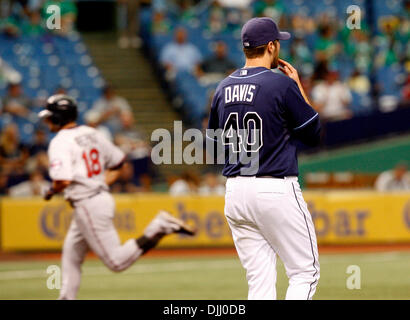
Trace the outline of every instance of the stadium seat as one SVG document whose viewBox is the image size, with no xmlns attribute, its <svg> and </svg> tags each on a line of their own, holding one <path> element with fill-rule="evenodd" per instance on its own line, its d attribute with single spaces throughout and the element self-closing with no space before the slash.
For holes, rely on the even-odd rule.
<svg viewBox="0 0 410 320">
<path fill-rule="evenodd" d="M 34 38 L 26 35 L 13 40 L 0 34 L 0 55 L 9 65 L 22 74 L 22 83 L 24 93 L 31 98 L 44 97 L 54 92 L 59 86 L 67 89 L 69 93 L 78 98 L 83 98 L 83 107 L 80 113 L 80 123 L 84 123 L 82 117 L 86 111 L 100 95 L 101 87 L 104 83 L 99 71 L 94 65 L 85 45 L 78 35 L 74 35 L 68 38 L 49 36 Z M 2 115 L 0 121 L 0 129 L 11 121 L 16 122 L 20 130 L 21 138 L 24 143 L 29 143 L 39 119 L 31 115 L 28 119 Z M 6 92 L 6 86 L 0 84 L 0 95 L 4 96 Z"/>
</svg>

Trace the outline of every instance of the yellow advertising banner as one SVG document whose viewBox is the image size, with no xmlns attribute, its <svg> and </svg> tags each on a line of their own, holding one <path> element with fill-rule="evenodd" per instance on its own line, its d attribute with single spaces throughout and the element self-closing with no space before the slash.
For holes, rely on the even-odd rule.
<svg viewBox="0 0 410 320">
<path fill-rule="evenodd" d="M 307 203 L 313 219 L 319 244 L 337 244 L 406 243 L 410 243 L 410 193 L 389 193 L 359 192 L 355 192 L 331 192 L 323 194 L 307 193 L 304 196 Z"/>
<path fill-rule="evenodd" d="M 410 242 L 410 193 L 389 194 L 354 192 L 306 193 L 304 194 L 315 224 L 319 244 L 344 244 L 399 243 Z M 231 235 L 223 213 L 224 205 L 224 197 L 203 197 L 199 196 L 181 197 L 155 194 L 141 195 L 115 196 L 116 204 L 115 224 L 122 241 L 140 236 L 146 226 L 159 210 L 166 210 L 183 219 L 198 229 L 198 234 L 194 237 L 179 235 L 173 235 L 166 238 L 160 243 L 160 247 L 204 247 L 233 246 Z M 61 249 L 65 234 L 70 224 L 73 209 L 62 199 L 54 199 L 48 203 L 40 199 L 20 199 L 2 198 L 0 202 L 1 226 L 1 246 L 4 251 L 25 250 Z"/>
</svg>

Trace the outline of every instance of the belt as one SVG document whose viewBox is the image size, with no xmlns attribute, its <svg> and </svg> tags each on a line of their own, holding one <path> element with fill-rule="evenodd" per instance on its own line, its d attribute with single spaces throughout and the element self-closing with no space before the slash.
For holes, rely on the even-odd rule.
<svg viewBox="0 0 410 320">
<path fill-rule="evenodd" d="M 257 178 L 271 178 L 280 179 L 284 179 L 287 177 L 281 176 L 280 177 L 274 176 L 254 176 Z"/>
<path fill-rule="evenodd" d="M 246 176 L 236 175 L 234 176 L 227 176 L 227 178 L 234 178 L 238 177 L 251 178 L 269 178 L 280 179 L 284 179 L 288 177 L 282 176 Z"/>
<path fill-rule="evenodd" d="M 99 193 L 96 193 L 84 198 L 76 200 L 68 199 L 67 200 L 72 208 L 75 208 L 75 203 L 78 202 L 85 200 L 90 199 L 100 194 L 102 192 L 97 192 Z"/>
<path fill-rule="evenodd" d="M 227 179 L 234 178 L 248 178 L 265 179 L 263 178 L 278 179 L 284 180 L 291 179 L 297 179 L 297 176 L 242 176 L 238 175 L 236 176 L 228 176 Z"/>
</svg>

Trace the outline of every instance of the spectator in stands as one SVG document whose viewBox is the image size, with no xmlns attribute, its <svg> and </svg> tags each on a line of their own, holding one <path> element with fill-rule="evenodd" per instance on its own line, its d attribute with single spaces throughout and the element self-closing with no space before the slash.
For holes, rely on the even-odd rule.
<svg viewBox="0 0 410 320">
<path fill-rule="evenodd" d="M 357 69 L 352 73 L 347 81 L 347 84 L 352 94 L 352 101 L 351 105 L 352 107 L 352 111 L 356 114 L 360 115 L 368 114 L 372 111 L 371 94 L 371 83 L 369 78 L 366 74 L 362 73 Z"/>
<path fill-rule="evenodd" d="M 16 38 L 19 37 L 20 33 L 20 22 L 18 18 L 14 15 L 10 15 L 3 21 L 1 21 L 0 28 L 1 33 L 7 36 L 12 38 Z"/>
<path fill-rule="evenodd" d="M 160 54 L 160 61 L 163 66 L 169 72 L 174 73 L 182 71 L 190 72 L 194 72 L 198 67 L 202 60 L 202 56 L 197 47 L 187 41 L 187 33 L 185 29 L 181 27 L 176 29 L 173 42 L 167 44 L 162 50 Z"/>
<path fill-rule="evenodd" d="M 103 96 L 94 103 L 91 110 L 97 113 L 99 117 L 98 124 L 103 124 L 107 126 L 113 134 L 115 134 L 122 130 L 122 124 L 120 119 L 122 115 L 132 112 L 131 108 L 126 99 L 117 95 L 114 89 L 110 86 L 106 86 L 103 90 Z"/>
<path fill-rule="evenodd" d="M 240 5 L 236 5 L 238 6 L 231 6 L 227 8 L 226 19 L 226 30 L 231 33 L 235 34 L 239 33 L 244 23 L 253 17 L 250 10 L 246 9 L 248 8 Z"/>
<path fill-rule="evenodd" d="M 238 33 L 242 25 L 247 21 L 252 18 L 252 12 L 249 8 L 251 0 L 215 0 L 210 3 L 209 9 L 209 16 L 208 21 L 205 29 L 213 34 L 230 33 Z"/>
<path fill-rule="evenodd" d="M 315 64 L 314 71 L 312 78 L 313 83 L 314 82 L 317 82 L 324 81 L 329 72 L 329 70 L 328 65 L 326 61 L 320 61 Z"/>
<path fill-rule="evenodd" d="M 407 18 L 409 18 L 410 16 L 410 0 L 405 0 L 404 5 L 403 16 Z"/>
<path fill-rule="evenodd" d="M 147 140 L 141 132 L 139 132 L 134 122 L 134 118 L 132 114 L 125 114 L 121 116 L 122 128 L 121 132 L 117 133 L 114 138 L 115 143 L 127 156 L 127 158 L 133 167 L 134 180 L 137 185 L 146 191 L 149 184 L 150 175 L 152 174 L 151 170 L 150 147 Z"/>
<path fill-rule="evenodd" d="M 41 152 L 47 152 L 48 146 L 47 136 L 45 131 L 39 128 L 35 131 L 33 140 L 28 149 L 29 153 L 30 156 L 34 156 Z"/>
<path fill-rule="evenodd" d="M 221 196 L 225 195 L 225 187 L 221 182 L 220 184 L 219 178 L 216 174 L 212 172 L 207 172 L 203 177 L 203 182 L 199 188 L 198 191 L 200 195 L 219 195 Z"/>
<path fill-rule="evenodd" d="M 171 20 L 178 20 L 178 19 L 181 15 L 181 8 L 178 3 L 178 1 L 172 0 L 146 0 L 144 1 L 150 3 L 150 4 L 154 10 L 155 11 L 166 11 L 168 15 L 173 19 Z"/>
<path fill-rule="evenodd" d="M 127 162 L 122 166 L 119 177 L 113 185 L 111 185 L 111 191 L 114 193 L 134 193 L 139 191 L 139 189 L 137 185 L 134 180 L 134 175 L 133 166 L 129 163 Z"/>
<path fill-rule="evenodd" d="M 229 8 L 238 8 L 240 9 L 249 8 L 253 0 L 217 0 L 221 5 L 221 6 Z"/>
<path fill-rule="evenodd" d="M 366 95 L 370 94 L 371 86 L 370 80 L 369 79 L 366 75 L 362 73 L 357 69 L 355 69 L 350 77 L 348 81 L 348 85 L 351 91 L 356 93 L 360 95 Z"/>
<path fill-rule="evenodd" d="M 377 51 L 375 62 L 377 68 L 388 66 L 398 63 L 400 61 L 401 53 L 404 52 L 404 49 L 400 43 L 399 39 L 399 35 L 397 31 L 399 21 L 397 17 L 390 16 L 392 17 L 383 18 L 380 22 L 381 34 L 376 37 L 375 40 Z"/>
<path fill-rule="evenodd" d="M 139 5 L 140 0 L 117 0 L 118 6 L 118 16 L 119 28 L 121 35 L 118 41 L 119 47 L 124 49 L 129 47 L 134 48 L 139 48 L 142 43 L 141 39 L 137 36 L 138 32 L 139 16 Z"/>
<path fill-rule="evenodd" d="M 45 29 L 43 27 L 42 22 L 41 15 L 39 11 L 29 11 L 28 14 L 28 19 L 24 21 L 24 22 L 21 27 L 22 34 L 30 36 L 40 36 L 44 34 L 45 33 Z"/>
<path fill-rule="evenodd" d="M 391 191 L 410 190 L 410 172 L 408 172 L 408 168 L 407 163 L 402 162 L 396 165 L 393 170 L 386 171 L 380 174 L 375 182 L 375 186 L 376 190 L 381 191 Z"/>
<path fill-rule="evenodd" d="M 303 37 L 296 35 L 293 40 L 290 49 L 291 59 L 290 59 L 292 63 L 296 68 L 301 70 L 302 74 L 312 74 L 314 69 L 313 60 L 313 56 L 310 49 L 307 44 Z"/>
<path fill-rule="evenodd" d="M 299 37 L 304 37 L 313 33 L 316 31 L 316 26 L 314 18 L 300 13 L 295 13 L 291 15 L 290 20 L 291 28 L 289 29 L 293 30 L 293 33 Z"/>
<path fill-rule="evenodd" d="M 22 182 L 14 186 L 9 189 L 9 195 L 12 197 L 26 197 L 41 196 L 45 194 L 50 187 L 50 182 L 45 180 L 41 172 L 37 171 L 33 171 L 30 175 L 28 181 Z"/>
<path fill-rule="evenodd" d="M 191 0 L 177 0 L 176 3 L 178 8 L 179 14 L 179 20 L 185 23 L 188 23 L 195 19 L 195 11 L 193 7 L 193 1 Z"/>
<path fill-rule="evenodd" d="M 194 173 L 189 171 L 185 171 L 181 176 L 174 181 L 172 183 L 169 188 L 169 191 L 170 195 L 175 196 L 180 196 L 192 194 L 196 194 L 198 192 L 199 180 L 198 176 Z"/>
<path fill-rule="evenodd" d="M 134 123 L 134 119 L 133 114 L 127 113 L 122 115 L 121 116 L 122 130 L 118 133 L 116 135 L 114 139 L 116 145 L 120 147 L 131 159 L 137 159 L 144 158 L 149 156 L 150 152 L 148 145 L 142 134 L 138 131 Z"/>
<path fill-rule="evenodd" d="M 13 68 L 8 64 L 0 57 L 0 84 L 19 83 L 21 82 L 22 78 L 21 74 L 16 70 Z"/>
<path fill-rule="evenodd" d="M 324 23 L 326 24 L 319 25 L 319 37 L 315 44 L 315 56 L 318 61 L 322 61 L 333 62 L 337 55 L 340 51 L 340 44 L 336 41 L 335 36 L 335 30 L 333 26 L 329 23 Z"/>
<path fill-rule="evenodd" d="M 406 79 L 405 85 L 404 86 L 402 90 L 402 100 L 404 105 L 409 104 L 410 102 L 410 74 L 409 74 Z"/>
<path fill-rule="evenodd" d="M 139 176 L 139 183 L 138 192 L 152 192 L 152 177 L 148 174 L 143 174 Z"/>
<path fill-rule="evenodd" d="M 26 3 L 27 10 L 32 11 L 36 11 L 41 12 L 42 7 L 44 0 L 18 0 L 24 3 Z"/>
<path fill-rule="evenodd" d="M 153 15 L 153 19 L 151 28 L 151 32 L 156 35 L 165 35 L 169 33 L 170 32 L 172 28 L 172 24 L 170 20 L 166 17 L 164 10 L 156 10 Z"/>
<path fill-rule="evenodd" d="M 399 17 L 400 20 L 399 25 L 399 37 L 402 43 L 405 47 L 405 51 L 408 59 L 410 58 L 410 44 L 409 40 L 410 34 L 410 0 L 405 0 L 404 5 L 404 9 L 400 12 Z"/>
<path fill-rule="evenodd" d="M 280 27 L 284 26 L 285 18 L 285 8 L 281 0 L 256 0 L 254 6 L 254 12 L 255 16 L 261 17 L 263 16 L 272 18 L 273 20 L 277 22 Z"/>
<path fill-rule="evenodd" d="M 0 167 L 0 196 L 3 196 L 8 195 L 8 176 Z"/>
<path fill-rule="evenodd" d="M 308 73 L 305 75 L 302 73 L 301 72 L 300 79 L 305 92 L 309 99 L 309 100 L 313 100 L 312 97 L 312 93 L 315 83 L 313 80 L 313 76 L 309 76 Z"/>
<path fill-rule="evenodd" d="M 17 116 L 24 117 L 28 115 L 30 106 L 31 106 L 31 101 L 23 92 L 22 86 L 18 83 L 11 83 L 8 87 L 7 94 L 2 103 L 3 104 L 3 108 L 0 113 L 8 113 Z"/>
<path fill-rule="evenodd" d="M 99 123 L 100 121 L 100 113 L 94 110 L 89 110 L 84 116 L 85 124 L 96 129 L 106 138 L 110 141 L 113 141 L 113 137 L 109 129 L 105 126 Z"/>
<path fill-rule="evenodd" d="M 61 86 L 58 86 L 55 90 L 53 94 L 62 94 L 67 95 L 68 93 L 67 94 L 67 89 Z"/>
<path fill-rule="evenodd" d="M 347 119 L 352 117 L 352 113 L 348 107 L 352 99 L 352 96 L 348 86 L 340 81 L 338 72 L 332 71 L 326 75 L 325 81 L 321 81 L 313 88 L 312 93 L 313 103 L 320 114 L 323 120 L 332 121 Z"/>
<path fill-rule="evenodd" d="M 227 25 L 225 14 L 225 10 L 217 0 L 215 0 L 211 2 L 209 9 L 209 15 L 208 22 L 206 28 L 210 33 L 217 34 L 223 32 L 226 30 L 226 23 Z"/>
<path fill-rule="evenodd" d="M 214 47 L 214 54 L 203 62 L 198 68 L 197 72 L 197 76 L 200 78 L 202 82 L 211 83 L 216 83 L 220 81 L 230 73 L 234 71 L 236 68 L 235 64 L 228 58 L 227 53 L 227 48 L 226 44 L 222 41 L 218 41 Z"/>
<path fill-rule="evenodd" d="M 26 147 L 20 142 L 19 135 L 18 127 L 14 123 L 10 123 L 3 129 L 0 138 L 0 167 L 2 167 L 4 171 L 10 174 L 21 174 L 24 168 L 25 162 L 28 158 L 28 151 Z"/>
<path fill-rule="evenodd" d="M 41 173 L 43 176 L 49 180 L 49 173 L 48 175 L 49 165 L 48 156 L 46 151 L 42 151 L 40 152 L 39 152 L 35 155 L 30 157 L 26 162 L 25 169 L 28 172 L 32 172 L 36 171 Z"/>
<path fill-rule="evenodd" d="M 355 68 L 363 72 L 369 72 L 372 67 L 374 54 L 372 45 L 371 40 L 366 30 L 359 29 L 355 29 L 350 32 L 349 36 L 346 40 L 344 44 L 345 53 L 352 58 Z"/>
</svg>

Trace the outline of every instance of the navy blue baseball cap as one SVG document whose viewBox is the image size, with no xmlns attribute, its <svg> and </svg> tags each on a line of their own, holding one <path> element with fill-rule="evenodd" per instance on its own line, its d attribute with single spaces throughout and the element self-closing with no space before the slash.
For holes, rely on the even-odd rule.
<svg viewBox="0 0 410 320">
<path fill-rule="evenodd" d="M 268 44 L 270 41 L 281 40 L 287 40 L 291 37 L 290 33 L 286 32 L 280 32 L 278 27 L 276 23 L 271 18 L 265 17 L 260 18 L 253 18 L 250 20 L 243 26 L 241 34 L 242 43 L 244 48 L 252 48 Z"/>
</svg>

